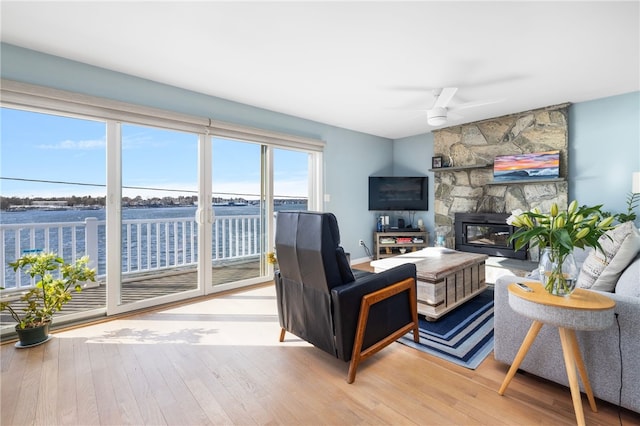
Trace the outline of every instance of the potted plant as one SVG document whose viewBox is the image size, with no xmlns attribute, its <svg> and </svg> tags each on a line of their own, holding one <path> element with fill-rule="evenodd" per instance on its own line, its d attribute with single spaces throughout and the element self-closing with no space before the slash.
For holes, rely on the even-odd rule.
<svg viewBox="0 0 640 426">
<path fill-rule="evenodd" d="M 519 229 L 510 237 L 509 242 L 515 241 L 515 247 L 517 251 L 529 242 L 531 248 L 537 245 L 543 250 L 540 260 L 540 271 L 541 279 L 547 291 L 552 294 L 562 296 L 569 296 L 575 287 L 578 272 L 573 257 L 573 251 L 575 247 L 583 248 L 590 247 L 601 249 L 598 239 L 608 230 L 613 229 L 611 225 L 614 219 L 611 215 L 605 218 L 601 210 L 602 205 L 578 207 L 578 202 L 574 200 L 570 204 L 567 210 L 561 211 L 554 202 L 548 214 L 543 214 L 538 208 L 525 212 L 518 209 L 507 219 L 507 223 Z"/>
<path fill-rule="evenodd" d="M 78 292 L 82 289 L 80 282 L 89 281 L 95 281 L 95 270 L 87 267 L 89 260 L 88 256 L 81 257 L 73 264 L 66 263 L 64 259 L 51 252 L 42 252 L 38 253 L 27 253 L 15 261 L 9 264 L 15 271 L 19 269 L 35 280 L 35 285 L 17 299 L 25 307 L 12 307 L 13 301 L 0 301 L 0 311 L 8 310 L 14 320 L 18 323 L 15 328 L 19 338 L 21 346 L 31 346 L 46 341 L 53 314 L 62 309 L 63 305 L 72 300 L 71 288 Z"/>
</svg>

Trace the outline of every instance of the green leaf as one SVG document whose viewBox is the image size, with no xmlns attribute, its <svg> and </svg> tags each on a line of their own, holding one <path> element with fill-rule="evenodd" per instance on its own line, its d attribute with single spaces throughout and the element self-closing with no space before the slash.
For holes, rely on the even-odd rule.
<svg viewBox="0 0 640 426">
<path fill-rule="evenodd" d="M 560 245 L 569 251 L 573 250 L 574 247 L 573 242 L 567 230 L 563 228 L 562 228 L 555 231 L 554 234 L 555 239 L 559 242 Z"/>
</svg>

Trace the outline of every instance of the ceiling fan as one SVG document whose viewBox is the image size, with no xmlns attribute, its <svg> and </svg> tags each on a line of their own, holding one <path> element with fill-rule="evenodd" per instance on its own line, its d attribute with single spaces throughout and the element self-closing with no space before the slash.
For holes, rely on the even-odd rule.
<svg viewBox="0 0 640 426">
<path fill-rule="evenodd" d="M 447 121 L 447 113 L 448 111 L 447 106 L 457 91 L 457 88 L 443 88 L 434 90 L 435 101 L 431 109 L 427 110 L 427 120 L 429 125 L 434 126 L 439 126 L 445 124 Z"/>
<path fill-rule="evenodd" d="M 496 103 L 502 101 L 501 99 L 465 103 L 454 106 L 449 106 L 449 104 L 459 88 L 453 87 L 444 87 L 446 88 L 434 89 L 433 92 L 435 99 L 433 106 L 427 111 L 427 121 L 430 126 L 440 126 L 446 124 L 448 118 L 462 118 L 461 116 L 449 113 L 452 111 Z"/>
</svg>

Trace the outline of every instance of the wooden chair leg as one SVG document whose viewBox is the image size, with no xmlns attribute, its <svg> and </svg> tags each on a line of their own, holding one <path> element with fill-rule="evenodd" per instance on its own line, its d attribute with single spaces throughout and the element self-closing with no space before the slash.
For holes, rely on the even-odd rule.
<svg viewBox="0 0 640 426">
<path fill-rule="evenodd" d="M 357 329 L 356 330 L 356 336 L 355 340 L 347 378 L 347 383 L 352 384 L 355 379 L 356 371 L 362 355 L 361 349 L 369 313 L 370 304 L 366 302 L 366 295 L 361 302 L 361 306 Z"/>
<path fill-rule="evenodd" d="M 417 294 L 415 288 L 410 289 L 410 298 L 411 310 L 412 322 L 414 323 L 413 334 L 413 339 L 415 343 L 420 343 L 419 330 L 419 324 L 417 306 Z"/>
<path fill-rule="evenodd" d="M 503 395 L 512 379 L 515 375 L 519 367 L 538 334 L 543 324 L 542 322 L 534 321 L 533 322 L 519 349 L 511 366 L 498 392 L 500 396 Z"/>
<path fill-rule="evenodd" d="M 592 411 L 597 413 L 597 407 L 584 362 L 582 357 L 576 335 L 575 330 L 571 329 L 566 329 L 566 334 L 569 339 L 570 346 L 572 347 L 574 359 L 581 379 Z"/>
<path fill-rule="evenodd" d="M 347 379 L 347 383 L 351 384 L 355 381 L 356 371 L 360 361 L 364 360 L 411 331 L 414 333 L 414 341 L 419 342 L 419 338 L 417 314 L 417 298 L 414 278 L 409 278 L 385 288 L 369 294 L 362 298 L 360 311 L 352 354 Z M 362 346 L 369 314 L 370 306 L 405 291 L 408 291 L 410 300 L 412 321 L 395 332 L 363 351 Z"/>
<path fill-rule="evenodd" d="M 286 332 L 284 328 L 281 328 L 280 336 L 279 338 L 279 342 L 283 342 L 284 340 L 285 334 Z"/>
<path fill-rule="evenodd" d="M 559 332 L 568 379 L 577 422 L 578 426 L 585 426 L 585 422 L 584 413 L 582 405 L 581 396 L 576 369 L 576 362 L 574 358 L 574 349 L 572 346 L 572 340 L 567 329 L 560 327 L 558 327 Z"/>
</svg>

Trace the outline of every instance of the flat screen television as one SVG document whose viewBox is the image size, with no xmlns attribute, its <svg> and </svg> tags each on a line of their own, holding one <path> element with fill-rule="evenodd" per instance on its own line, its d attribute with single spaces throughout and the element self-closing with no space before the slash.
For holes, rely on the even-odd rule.
<svg viewBox="0 0 640 426">
<path fill-rule="evenodd" d="M 424 176 L 412 177 L 385 177 L 369 176 L 369 211 L 424 211 L 428 210 L 428 177 Z"/>
</svg>

